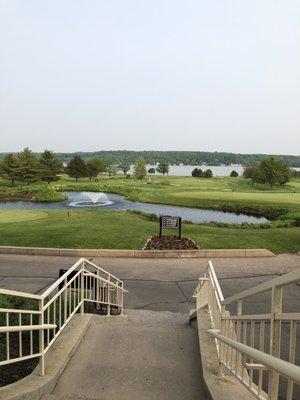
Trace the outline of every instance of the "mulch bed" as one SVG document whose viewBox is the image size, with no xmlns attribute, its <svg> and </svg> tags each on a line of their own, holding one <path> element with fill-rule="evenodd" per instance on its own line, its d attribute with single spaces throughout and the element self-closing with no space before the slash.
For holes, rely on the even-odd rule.
<svg viewBox="0 0 300 400">
<path fill-rule="evenodd" d="M 143 248 L 143 250 L 195 250 L 199 248 L 194 240 L 184 237 L 179 238 L 176 236 L 163 236 L 161 237 L 157 235 L 152 235 L 154 236 L 150 237 Z"/>
</svg>

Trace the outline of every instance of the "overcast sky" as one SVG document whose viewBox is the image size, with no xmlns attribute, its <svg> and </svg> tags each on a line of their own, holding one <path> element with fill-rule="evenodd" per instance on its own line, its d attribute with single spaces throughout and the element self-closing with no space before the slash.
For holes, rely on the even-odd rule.
<svg viewBox="0 0 300 400">
<path fill-rule="evenodd" d="M 28 145 L 36 152 L 47 148 L 57 151 L 87 151 L 115 149 L 134 149 L 225 151 L 251 153 L 300 154 L 300 0 L 25 0 L 0 0 L 0 151 L 17 151 Z"/>
</svg>

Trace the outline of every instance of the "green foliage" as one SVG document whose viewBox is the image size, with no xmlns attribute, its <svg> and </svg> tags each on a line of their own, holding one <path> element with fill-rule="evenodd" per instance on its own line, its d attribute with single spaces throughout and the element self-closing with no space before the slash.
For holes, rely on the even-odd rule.
<svg viewBox="0 0 300 400">
<path fill-rule="evenodd" d="M 147 175 L 147 171 L 144 159 L 142 157 L 138 157 L 140 158 L 137 158 L 134 164 L 134 174 L 135 178 L 139 180 L 143 180 L 146 176 Z"/>
<path fill-rule="evenodd" d="M 157 169 L 156 169 L 158 173 L 164 175 L 169 173 L 169 164 L 165 162 L 160 162 L 157 167 Z"/>
<path fill-rule="evenodd" d="M 233 170 L 232 170 L 230 174 L 230 177 L 238 177 L 239 175 L 237 171 Z"/>
<path fill-rule="evenodd" d="M 198 168 L 194 168 L 194 169 L 191 174 L 193 177 L 203 177 L 203 173 L 202 169 Z"/>
<path fill-rule="evenodd" d="M 16 174 L 19 181 L 25 182 L 29 185 L 31 183 L 39 180 L 41 176 L 41 165 L 37 157 L 33 153 L 32 151 L 26 148 L 19 153 L 17 159 L 17 163 Z"/>
<path fill-rule="evenodd" d="M 253 174 L 253 181 L 256 183 L 269 184 L 271 188 L 276 184 L 283 185 L 287 183 L 292 177 L 291 171 L 283 162 L 272 157 L 270 157 L 265 159 L 261 162 L 259 166 L 255 167 Z"/>
<path fill-rule="evenodd" d="M 69 176 L 75 178 L 77 182 L 78 180 L 78 178 L 86 177 L 87 175 L 87 169 L 86 165 L 84 161 L 79 155 L 75 155 L 70 161 L 67 166 L 67 172 Z"/>
<path fill-rule="evenodd" d="M 213 174 L 211 169 L 207 169 L 207 170 L 203 172 L 203 177 L 206 178 L 212 178 Z"/>
<path fill-rule="evenodd" d="M 58 160 L 53 152 L 48 150 L 45 150 L 42 154 L 39 160 L 41 165 L 40 174 L 42 180 L 48 182 L 48 184 L 53 181 L 57 181 L 59 178 L 58 173 L 59 175 L 62 171 L 62 163 Z"/>
<path fill-rule="evenodd" d="M 18 165 L 18 161 L 14 155 L 10 153 L 9 155 L 8 153 L 0 163 L 0 176 L 4 179 L 10 180 L 12 185 L 13 187 L 14 185 L 14 181 L 17 179 L 18 175 L 17 169 Z"/>
<path fill-rule="evenodd" d="M 107 162 L 101 158 L 97 156 L 95 156 L 90 159 L 89 159 L 88 163 L 91 165 L 94 165 L 97 169 L 98 173 L 102 173 L 106 172 L 107 164 Z"/>
<path fill-rule="evenodd" d="M 241 154 L 222 152 L 181 151 L 108 151 L 82 152 L 76 153 L 79 155 L 86 161 L 96 156 L 107 162 L 109 162 L 117 165 L 125 160 L 132 165 L 138 157 L 143 157 L 148 165 L 149 164 L 154 165 L 163 159 L 166 162 L 171 165 L 202 165 L 204 164 L 213 166 L 237 164 L 248 165 L 257 165 L 269 155 L 265 154 Z M 274 158 L 280 160 L 285 164 L 291 167 L 300 167 L 300 156 L 284 155 L 273 155 Z M 59 153 L 57 155 L 60 160 L 64 162 L 69 162 L 74 155 L 74 153 Z M 0 154 L 0 160 L 4 157 L 5 153 Z"/>
<path fill-rule="evenodd" d="M 97 177 L 99 171 L 97 165 L 94 163 L 90 161 L 89 160 L 86 164 L 86 173 L 90 180 L 91 181 L 93 177 Z"/>
</svg>

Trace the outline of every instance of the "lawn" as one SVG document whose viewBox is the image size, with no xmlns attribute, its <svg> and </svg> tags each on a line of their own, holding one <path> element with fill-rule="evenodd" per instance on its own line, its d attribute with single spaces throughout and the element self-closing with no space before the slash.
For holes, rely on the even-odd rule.
<svg viewBox="0 0 300 400">
<path fill-rule="evenodd" d="M 203 179 L 188 177 L 149 177 L 143 181 L 138 181 L 132 178 L 99 176 L 99 182 L 91 182 L 87 179 L 81 179 L 77 182 L 64 175 L 60 180 L 48 186 L 43 182 L 38 182 L 28 186 L 18 184 L 12 189 L 7 182 L 0 180 L 0 200 L 23 199 L 37 201 L 57 201 L 65 199 L 59 192 L 71 190 L 80 191 L 84 190 L 109 192 L 121 194 L 132 200 L 202 208 L 225 209 L 237 211 L 259 213 L 263 215 L 275 213 L 275 217 L 287 221 L 289 226 L 294 225 L 289 222 L 300 218 L 300 179 L 294 179 L 283 187 L 269 188 L 261 185 L 252 188 L 250 182 L 242 178 L 218 177 L 210 179 Z M 72 210 L 68 219 L 66 211 L 60 210 L 42 211 L 0 210 L 0 245 L 56 247 L 140 249 L 150 235 L 157 232 L 157 224 L 143 216 L 132 213 L 103 210 L 86 211 Z M 296 252 L 300 250 L 300 227 L 277 228 L 273 227 L 268 229 L 206 226 L 184 224 L 184 235 L 192 237 L 203 248 L 267 248 L 275 253 L 288 252 Z"/>
<path fill-rule="evenodd" d="M 158 222 L 149 221 L 146 217 L 129 212 L 120 212 L 105 210 L 71 211 L 69 219 L 67 212 L 63 210 L 42 211 L 43 215 L 38 217 L 35 211 L 17 211 L 19 220 L 11 223 L 6 215 L 12 211 L 0 211 L 0 245 L 28 246 L 39 247 L 84 248 L 127 249 L 141 249 L 148 237 L 158 231 Z M 187 224 L 183 224 L 183 234 L 195 240 L 201 248 L 222 248 L 226 249 L 235 248 L 266 248 L 276 253 L 291 252 L 299 252 L 300 228 L 240 229 L 224 228 Z M 25 219 L 33 213 L 35 214 L 35 219 L 25 221 Z M 21 214 L 23 214 L 23 220 L 19 219 Z"/>
</svg>

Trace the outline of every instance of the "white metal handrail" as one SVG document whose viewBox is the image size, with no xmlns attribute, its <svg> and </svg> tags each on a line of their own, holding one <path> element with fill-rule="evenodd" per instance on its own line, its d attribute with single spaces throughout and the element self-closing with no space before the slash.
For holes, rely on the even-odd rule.
<svg viewBox="0 0 300 400">
<path fill-rule="evenodd" d="M 4 289 L 0 289 L 0 295 L 16 298 L 22 298 L 28 302 L 30 309 L 6 308 L 0 308 L 0 316 L 2 320 L 0 328 L 0 338 L 4 334 L 5 352 L 0 360 L 0 366 L 39 357 L 39 363 L 41 376 L 45 371 L 45 355 L 68 323 L 77 312 L 84 313 L 84 306 L 85 302 L 98 304 L 108 316 L 113 308 L 122 314 L 123 310 L 123 295 L 126 291 L 121 280 L 88 260 L 81 258 L 47 289 L 40 295 Z M 17 335 L 18 348 L 13 347 L 11 334 Z M 24 346 L 25 334 L 29 334 L 29 346 Z"/>
<path fill-rule="evenodd" d="M 293 380 L 295 383 L 300 384 L 300 367 L 287 362 L 279 358 L 270 355 L 260 351 L 252 347 L 243 344 L 237 341 L 231 339 L 221 334 L 217 331 L 209 328 L 208 332 L 210 335 L 228 345 L 243 354 L 251 358 L 265 366 L 269 368 L 269 369 L 273 369 L 287 378 Z"/>
<path fill-rule="evenodd" d="M 295 365 L 295 359 L 297 340 L 297 325 L 300 320 L 300 312 L 283 312 L 283 292 L 286 285 L 300 281 L 300 268 L 289 273 L 256 286 L 224 299 L 213 265 L 209 262 L 204 275 L 199 281 L 194 296 L 196 300 L 196 310 L 208 306 L 213 330 L 208 331 L 216 340 L 217 352 L 222 366 L 226 367 L 231 372 L 259 399 L 277 400 L 279 395 L 279 388 L 280 378 L 285 380 L 286 389 L 282 385 L 281 392 L 285 390 L 284 399 L 291 400 L 295 398 L 295 385 L 300 383 L 300 367 Z M 259 314 L 243 314 L 243 302 L 251 296 L 255 296 L 270 291 L 270 312 Z M 235 316 L 231 314 L 225 307 L 236 305 Z M 285 338 L 285 343 L 289 343 L 287 349 L 280 345 Z M 285 323 L 285 330 L 281 329 L 281 323 Z M 249 364 L 245 360 L 246 356 L 250 358 Z"/>
</svg>

